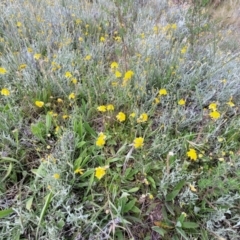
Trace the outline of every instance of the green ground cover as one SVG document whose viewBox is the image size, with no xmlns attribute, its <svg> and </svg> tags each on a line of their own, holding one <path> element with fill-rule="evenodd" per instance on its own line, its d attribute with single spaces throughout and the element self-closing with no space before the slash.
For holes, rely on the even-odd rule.
<svg viewBox="0 0 240 240">
<path fill-rule="evenodd" d="M 240 170 L 240 120 L 239 116 L 240 92 L 239 50 L 231 34 L 231 29 L 221 29 L 209 18 L 207 1 L 191 5 L 178 5 L 162 0 L 115 1 L 100 0 L 96 1 L 60 0 L 13 0 L 0 3 L 0 196 L 0 239 L 52 239 L 98 240 L 109 239 L 176 239 L 239 239 L 240 225 L 240 196 L 239 192 Z"/>
</svg>

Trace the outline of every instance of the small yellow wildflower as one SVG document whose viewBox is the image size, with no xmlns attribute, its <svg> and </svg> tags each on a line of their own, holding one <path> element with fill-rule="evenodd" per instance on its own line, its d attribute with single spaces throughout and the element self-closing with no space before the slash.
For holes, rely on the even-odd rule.
<svg viewBox="0 0 240 240">
<path fill-rule="evenodd" d="M 80 36 L 78 40 L 81 42 L 83 42 L 83 38 L 81 37 Z"/>
<path fill-rule="evenodd" d="M 189 187 L 192 192 L 197 192 L 197 189 L 193 186 L 195 185 L 189 184 Z"/>
<path fill-rule="evenodd" d="M 120 42 L 121 41 L 121 37 L 119 36 L 117 36 L 113 39 L 117 42 Z"/>
<path fill-rule="evenodd" d="M 91 55 L 87 55 L 85 58 L 86 61 L 92 60 L 90 59 L 92 58 Z"/>
<path fill-rule="evenodd" d="M 34 59 L 39 60 L 41 56 L 41 54 L 36 54 L 38 53 L 34 54 Z"/>
<path fill-rule="evenodd" d="M 197 154 L 195 149 L 192 148 L 191 147 L 187 153 L 187 155 L 191 160 L 196 161 L 197 159 Z"/>
<path fill-rule="evenodd" d="M 35 101 L 35 105 L 40 108 L 42 108 L 44 106 L 44 102 L 42 101 Z"/>
<path fill-rule="evenodd" d="M 60 98 L 58 98 L 57 101 L 59 103 L 63 103 L 63 100 Z"/>
<path fill-rule="evenodd" d="M 106 107 L 107 111 L 113 111 L 114 110 L 114 106 L 112 104 L 108 104 Z"/>
<path fill-rule="evenodd" d="M 120 78 L 122 75 L 122 73 L 120 71 L 116 71 L 115 74 L 116 78 Z"/>
<path fill-rule="evenodd" d="M 118 68 L 118 63 L 116 62 L 112 62 L 110 66 L 112 70 L 113 69 Z"/>
<path fill-rule="evenodd" d="M 148 196 L 148 197 L 151 201 L 154 197 L 153 195 L 149 193 Z"/>
<path fill-rule="evenodd" d="M 60 178 L 60 174 L 56 173 L 53 175 L 53 178 L 58 179 Z"/>
<path fill-rule="evenodd" d="M 106 138 L 106 134 L 105 136 L 104 133 L 100 132 L 98 137 L 96 141 L 96 146 L 97 146 L 101 147 L 105 145 L 106 141 L 105 142 Z"/>
<path fill-rule="evenodd" d="M 135 148 L 141 148 L 144 144 L 144 138 L 140 137 L 136 138 L 135 137 L 133 144 Z"/>
<path fill-rule="evenodd" d="M 4 75 L 5 73 L 6 75 L 7 71 L 5 68 L 1 67 L 0 68 L 0 74 Z"/>
<path fill-rule="evenodd" d="M 217 109 L 217 104 L 216 103 L 212 103 L 208 105 L 210 106 L 208 108 L 213 111 L 216 111 Z"/>
<path fill-rule="evenodd" d="M 148 119 L 148 115 L 146 113 L 142 113 L 138 119 L 137 118 L 137 123 L 142 123 L 147 121 Z"/>
<path fill-rule="evenodd" d="M 159 98 L 155 98 L 154 101 L 155 104 L 161 103 L 160 102 Z"/>
<path fill-rule="evenodd" d="M 75 94 L 73 93 L 72 92 L 69 96 L 69 100 L 74 99 L 75 99 Z"/>
<path fill-rule="evenodd" d="M 64 120 L 69 118 L 69 115 L 66 114 L 61 117 L 64 119 Z"/>
<path fill-rule="evenodd" d="M 216 119 L 220 118 L 220 113 L 217 111 L 211 111 L 213 112 L 209 113 L 209 115 L 212 119 L 216 120 Z"/>
<path fill-rule="evenodd" d="M 227 103 L 227 105 L 231 106 L 229 107 L 234 107 L 235 105 L 232 101 L 232 96 Z"/>
<path fill-rule="evenodd" d="M 20 66 L 19 64 L 18 70 L 22 70 L 26 68 L 27 66 L 27 64 L 21 64 Z"/>
<path fill-rule="evenodd" d="M 97 107 L 97 110 L 100 112 L 106 112 L 107 111 L 107 107 L 104 105 L 100 105 L 102 106 Z"/>
<path fill-rule="evenodd" d="M 136 114 L 137 113 L 132 112 L 134 113 L 132 113 L 129 115 L 131 118 L 135 118 Z"/>
<path fill-rule="evenodd" d="M 185 46 L 181 49 L 181 53 L 184 54 L 185 54 L 187 50 L 187 46 Z"/>
<path fill-rule="evenodd" d="M 95 175 L 97 179 L 98 177 L 99 181 L 106 173 L 106 167 L 99 167 L 95 168 Z"/>
<path fill-rule="evenodd" d="M 159 31 L 159 27 L 157 26 L 155 26 L 154 25 L 153 30 L 155 34 L 158 34 Z"/>
<path fill-rule="evenodd" d="M 75 174 L 79 174 L 82 175 L 84 170 L 85 169 L 77 168 L 74 172 Z"/>
<path fill-rule="evenodd" d="M 21 22 L 17 22 L 16 26 L 17 24 L 17 27 L 21 27 L 22 25 L 22 23 Z"/>
<path fill-rule="evenodd" d="M 33 49 L 29 47 L 28 49 L 27 47 L 27 51 L 30 53 L 33 52 Z"/>
<path fill-rule="evenodd" d="M 124 76 L 124 80 L 127 81 L 125 80 L 130 80 L 134 74 L 134 72 L 130 70 L 126 72 Z"/>
<path fill-rule="evenodd" d="M 118 121 L 123 122 L 126 120 L 126 116 L 123 112 L 119 112 L 117 116 L 116 117 Z"/>
<path fill-rule="evenodd" d="M 76 78 L 72 78 L 71 81 L 73 84 L 77 84 L 77 79 Z"/>
<path fill-rule="evenodd" d="M 169 94 L 168 93 L 166 89 L 164 88 L 159 90 L 159 94 L 160 96 L 165 95 Z"/>
<path fill-rule="evenodd" d="M 101 37 L 100 40 L 100 42 L 105 42 L 106 39 L 103 37 Z"/>
<path fill-rule="evenodd" d="M 182 106 L 185 105 L 186 101 L 184 99 L 180 99 L 178 102 L 178 104 Z"/>
<path fill-rule="evenodd" d="M 72 76 L 72 74 L 68 71 L 66 72 L 65 73 L 65 77 L 67 78 L 71 78 Z"/>
<path fill-rule="evenodd" d="M 174 31 L 175 30 L 177 29 L 177 24 L 175 23 L 171 25 L 171 27 Z"/>
<path fill-rule="evenodd" d="M 9 96 L 10 95 L 10 91 L 6 88 L 3 88 L 1 91 L 1 95 L 5 96 Z"/>
</svg>

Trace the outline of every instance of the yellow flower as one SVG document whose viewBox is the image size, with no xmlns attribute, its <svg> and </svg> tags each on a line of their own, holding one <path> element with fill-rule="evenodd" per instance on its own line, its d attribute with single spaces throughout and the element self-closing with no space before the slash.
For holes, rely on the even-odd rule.
<svg viewBox="0 0 240 240">
<path fill-rule="evenodd" d="M 118 68 L 118 63 L 116 62 L 112 62 L 110 68 L 111 66 L 111 70 L 112 69 Z"/>
<path fill-rule="evenodd" d="M 35 105 L 40 108 L 42 108 L 44 106 L 44 102 L 42 101 L 35 101 Z"/>
<path fill-rule="evenodd" d="M 213 111 L 216 111 L 217 109 L 217 104 L 215 103 L 211 103 L 208 108 Z"/>
<path fill-rule="evenodd" d="M 64 120 L 70 117 L 69 116 L 69 115 L 66 114 L 61 117 L 64 119 Z"/>
<path fill-rule="evenodd" d="M 27 47 L 27 51 L 30 53 L 33 52 L 33 49 L 29 47 L 28 49 Z"/>
<path fill-rule="evenodd" d="M 231 106 L 229 107 L 234 107 L 236 105 L 231 101 L 227 102 L 227 105 Z"/>
<path fill-rule="evenodd" d="M 106 167 L 99 167 L 95 168 L 95 176 L 100 180 L 106 173 Z"/>
<path fill-rule="evenodd" d="M 27 64 L 21 64 L 20 66 L 19 64 L 18 70 L 22 70 L 26 68 L 27 66 Z"/>
<path fill-rule="evenodd" d="M 155 98 L 154 101 L 155 104 L 161 103 L 160 102 L 159 98 Z"/>
<path fill-rule="evenodd" d="M 139 138 L 135 138 L 133 144 L 135 148 L 141 148 L 144 144 L 144 138 L 140 137 Z"/>
<path fill-rule="evenodd" d="M 126 120 L 126 116 L 123 112 L 119 112 L 117 116 L 116 117 L 118 121 L 123 122 Z"/>
<path fill-rule="evenodd" d="M 84 169 L 78 168 L 74 171 L 75 174 L 79 173 L 81 176 L 83 173 Z"/>
<path fill-rule="evenodd" d="M 125 80 L 130 80 L 134 74 L 134 72 L 130 70 L 126 72 L 124 76 L 124 80 L 127 81 Z"/>
<path fill-rule="evenodd" d="M 3 88 L 1 91 L 1 95 L 5 96 L 9 96 L 10 95 L 10 91 L 6 88 Z"/>
<path fill-rule="evenodd" d="M 68 71 L 66 72 L 65 73 L 65 77 L 67 78 L 71 78 L 72 76 L 72 74 Z"/>
<path fill-rule="evenodd" d="M 115 74 L 116 78 L 120 78 L 122 75 L 122 73 L 118 71 L 116 71 Z"/>
<path fill-rule="evenodd" d="M 75 98 L 75 94 L 73 93 L 72 92 L 69 96 L 69 100 L 74 99 Z"/>
<path fill-rule="evenodd" d="M 22 25 L 22 23 L 21 22 L 17 22 L 16 26 L 17 24 L 17 27 L 21 27 Z"/>
<path fill-rule="evenodd" d="M 185 46 L 181 49 L 181 53 L 184 54 L 185 54 L 187 50 L 187 46 Z"/>
<path fill-rule="evenodd" d="M 105 136 L 104 133 L 100 132 L 98 137 L 96 141 L 96 146 L 97 146 L 101 147 L 105 145 L 106 141 L 105 142 L 106 138 L 106 134 Z"/>
<path fill-rule="evenodd" d="M 220 118 L 220 113 L 217 111 L 211 111 L 213 112 L 209 113 L 209 115 L 212 119 L 216 119 Z"/>
<path fill-rule="evenodd" d="M 114 106 L 112 104 L 108 104 L 106 107 L 108 111 L 113 111 L 114 110 Z"/>
<path fill-rule="evenodd" d="M 154 197 L 153 195 L 149 193 L 148 196 L 151 201 Z"/>
<path fill-rule="evenodd" d="M 138 119 L 137 118 L 137 123 L 142 123 L 147 121 L 148 119 L 148 115 L 146 113 L 142 113 Z"/>
<path fill-rule="evenodd" d="M 81 42 L 83 42 L 83 38 L 81 37 L 80 36 L 78 40 Z"/>
<path fill-rule="evenodd" d="M 7 70 L 5 68 L 1 67 L 0 68 L 0 74 L 2 74 L 2 75 L 7 73 Z"/>
<path fill-rule="evenodd" d="M 184 99 L 180 99 L 178 102 L 178 104 L 182 106 L 183 105 L 185 105 L 186 101 Z"/>
<path fill-rule="evenodd" d="M 107 108 L 105 105 L 100 105 L 102 106 L 97 107 L 97 110 L 101 112 L 106 112 Z"/>
<path fill-rule="evenodd" d="M 58 98 L 57 101 L 59 103 L 63 103 L 63 100 L 60 98 Z"/>
<path fill-rule="evenodd" d="M 160 89 L 159 92 L 160 97 L 162 95 L 167 95 L 168 94 L 167 90 L 163 88 L 164 89 Z"/>
<path fill-rule="evenodd" d="M 132 112 L 134 113 L 132 113 L 129 115 L 131 118 L 135 118 L 136 114 L 137 113 Z"/>
<path fill-rule="evenodd" d="M 73 84 L 77 84 L 77 79 L 76 78 L 72 78 L 71 81 Z"/>
<path fill-rule="evenodd" d="M 158 34 L 159 30 L 158 26 L 154 26 L 153 29 L 154 33 L 157 34 Z"/>
<path fill-rule="evenodd" d="M 92 57 L 91 56 L 91 55 L 87 55 L 85 58 L 85 60 L 89 61 L 89 59 L 90 61 Z"/>
<path fill-rule="evenodd" d="M 235 105 L 232 101 L 232 96 L 229 100 L 229 102 L 227 102 L 227 105 L 231 106 L 229 107 L 234 107 Z"/>
<path fill-rule="evenodd" d="M 192 192 L 197 192 L 197 189 L 193 186 L 195 185 L 189 184 L 189 187 Z"/>
<path fill-rule="evenodd" d="M 115 41 L 120 42 L 121 41 L 121 37 L 120 36 L 116 36 L 114 39 Z"/>
<path fill-rule="evenodd" d="M 197 159 L 197 154 L 195 149 L 190 148 L 188 152 L 187 151 L 187 155 L 191 160 L 196 161 Z"/>
<path fill-rule="evenodd" d="M 38 53 L 34 54 L 34 59 L 38 60 L 39 58 L 40 60 L 41 54 L 36 54 Z"/>
<path fill-rule="evenodd" d="M 177 24 L 175 23 L 171 25 L 171 27 L 174 31 L 175 30 L 177 29 Z"/>
<path fill-rule="evenodd" d="M 60 178 L 60 174 L 56 173 L 53 175 L 53 178 L 58 179 Z"/>
<path fill-rule="evenodd" d="M 105 38 L 103 37 L 101 37 L 100 40 L 100 42 L 105 42 Z"/>
</svg>

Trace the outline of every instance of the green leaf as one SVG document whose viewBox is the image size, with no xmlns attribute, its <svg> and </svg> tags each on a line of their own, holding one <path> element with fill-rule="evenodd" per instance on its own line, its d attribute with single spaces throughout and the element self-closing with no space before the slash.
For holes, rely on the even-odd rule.
<svg viewBox="0 0 240 240">
<path fill-rule="evenodd" d="M 147 179 L 151 184 L 151 185 L 155 190 L 156 188 L 156 184 L 154 180 L 151 176 L 148 176 Z"/>
<path fill-rule="evenodd" d="M 30 211 L 32 207 L 33 197 L 30 197 L 26 203 L 26 209 Z"/>
<path fill-rule="evenodd" d="M 95 131 L 93 130 L 87 122 L 86 121 L 83 125 L 86 131 L 90 134 L 95 137 L 96 135 Z"/>
<path fill-rule="evenodd" d="M 9 215 L 14 212 L 11 208 L 9 209 L 5 209 L 0 211 L 0 218 L 3 218 Z"/>
<path fill-rule="evenodd" d="M 133 193 L 138 191 L 139 189 L 139 187 L 133 187 L 135 188 L 132 188 L 126 192 L 130 193 Z"/>
<path fill-rule="evenodd" d="M 181 190 L 185 183 L 185 180 L 181 180 L 174 188 L 174 190 L 170 193 L 166 195 L 166 201 L 172 201 L 178 194 Z"/>
<path fill-rule="evenodd" d="M 163 237 L 164 237 L 164 236 L 167 232 L 167 231 L 157 226 L 153 226 L 152 229 L 154 231 L 158 233 Z"/>
<path fill-rule="evenodd" d="M 46 116 L 46 134 L 48 134 L 52 126 L 52 116 L 48 113 Z"/>
<path fill-rule="evenodd" d="M 189 239 L 186 235 L 185 231 L 182 229 L 177 227 L 175 228 L 176 230 L 182 237 L 183 238 L 186 240 L 190 240 Z"/>
<path fill-rule="evenodd" d="M 124 212 L 128 212 L 132 209 L 136 202 L 136 199 L 134 199 L 130 201 L 124 206 L 123 211 Z"/>
<path fill-rule="evenodd" d="M 13 164 L 11 162 L 8 167 L 8 169 L 5 175 L 2 179 L 1 182 L 3 182 L 7 179 L 11 172 L 13 168 Z"/>
<path fill-rule="evenodd" d="M 194 228 L 198 228 L 199 226 L 197 223 L 193 222 L 183 222 L 182 227 L 183 228 L 190 229 Z"/>
<path fill-rule="evenodd" d="M 174 210 L 172 204 L 171 204 L 167 202 L 165 202 L 165 205 L 168 211 L 174 216 L 175 216 Z"/>
<path fill-rule="evenodd" d="M 141 211 L 138 207 L 134 206 L 133 206 L 131 210 L 132 212 L 136 213 L 140 213 Z"/>
<path fill-rule="evenodd" d="M 38 235 L 39 229 L 44 217 L 47 210 L 49 206 L 53 196 L 53 194 L 51 191 L 45 198 L 45 203 L 43 207 L 40 215 L 38 224 L 36 232 L 36 236 L 38 237 Z"/>
</svg>

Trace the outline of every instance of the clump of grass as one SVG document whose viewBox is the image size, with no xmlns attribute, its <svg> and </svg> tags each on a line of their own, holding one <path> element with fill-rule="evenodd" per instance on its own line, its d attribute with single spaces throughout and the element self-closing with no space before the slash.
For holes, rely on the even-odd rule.
<svg viewBox="0 0 240 240">
<path fill-rule="evenodd" d="M 238 215 L 239 193 L 238 189 L 239 167 L 239 103 L 240 99 L 238 79 L 239 73 L 239 51 L 230 52 L 222 47 L 218 28 L 209 19 L 203 4 L 178 6 L 166 1 L 74 1 L 37 1 L 28 0 L 21 4 L 16 1 L 2 5 L 0 24 L 0 81 L 1 91 L 0 100 L 1 116 L 0 126 L 1 190 L 0 211 L 1 239 L 183 239 L 238 238 Z"/>
</svg>

